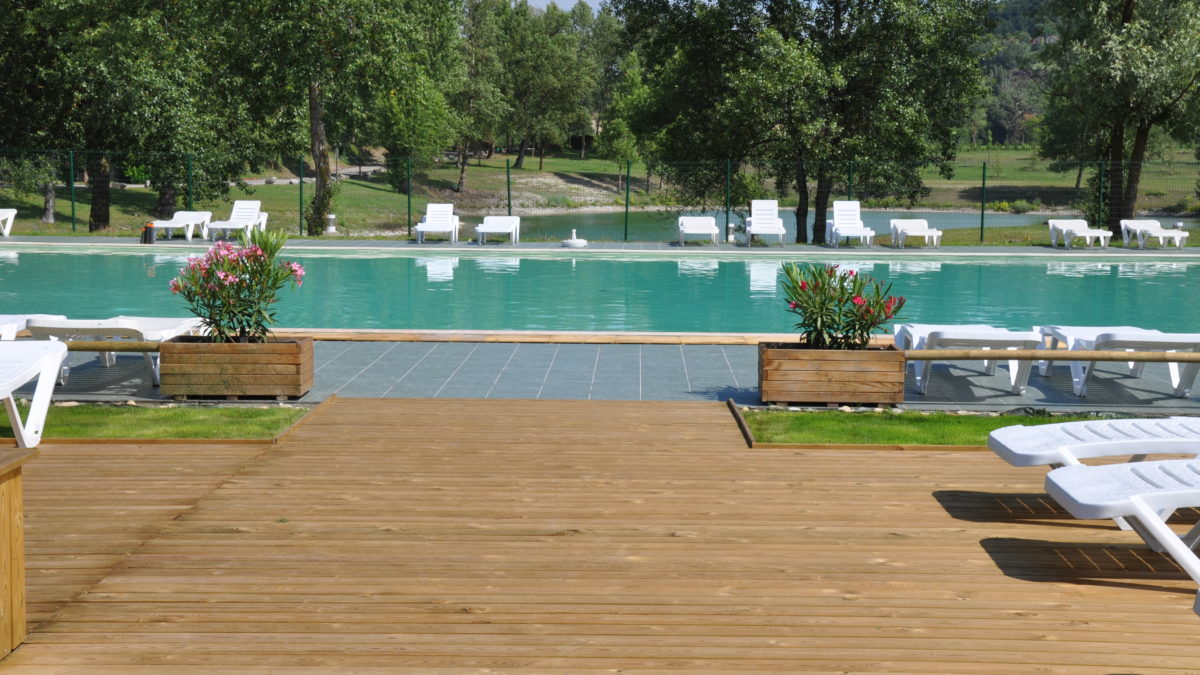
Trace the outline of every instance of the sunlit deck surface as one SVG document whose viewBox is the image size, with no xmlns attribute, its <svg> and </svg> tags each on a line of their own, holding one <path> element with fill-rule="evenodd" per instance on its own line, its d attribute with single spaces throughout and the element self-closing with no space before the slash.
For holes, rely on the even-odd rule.
<svg viewBox="0 0 1200 675">
<path fill-rule="evenodd" d="M 148 673 L 511 672 L 659 671 L 900 672 L 914 673 L 1175 672 L 1200 669 L 1200 620 L 1191 610 L 1196 587 L 1169 562 L 1108 522 L 1076 522 L 1050 502 L 1041 489 L 1043 470 L 1011 468 L 986 451 L 747 449 L 725 405 L 705 402 L 333 399 L 278 444 L 47 444 L 25 471 L 30 634 L 26 644 L 0 663 L 2 672 Z"/>
</svg>

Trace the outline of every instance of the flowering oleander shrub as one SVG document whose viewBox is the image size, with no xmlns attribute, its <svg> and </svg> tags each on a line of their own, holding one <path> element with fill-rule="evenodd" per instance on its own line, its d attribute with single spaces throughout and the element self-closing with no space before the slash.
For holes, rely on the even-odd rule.
<svg viewBox="0 0 1200 675">
<path fill-rule="evenodd" d="M 224 240 L 214 244 L 204 256 L 189 258 L 188 263 L 170 283 L 171 293 L 182 295 L 192 312 L 202 319 L 213 342 L 265 342 L 275 319 L 274 305 L 278 300 L 278 292 L 289 283 L 294 287 L 301 287 L 305 271 L 299 263 L 276 260 L 287 238 L 285 233 L 277 231 L 264 232 L 256 231 L 243 237 L 239 246 Z"/>
<path fill-rule="evenodd" d="M 800 346 L 814 349 L 867 349 L 871 334 L 895 318 L 905 303 L 905 297 L 890 295 L 891 283 L 885 287 L 878 281 L 868 275 L 859 275 L 853 270 L 840 270 L 838 266 L 785 264 L 783 287 L 788 304 L 788 310 L 800 317 L 795 326 L 800 332 Z"/>
</svg>

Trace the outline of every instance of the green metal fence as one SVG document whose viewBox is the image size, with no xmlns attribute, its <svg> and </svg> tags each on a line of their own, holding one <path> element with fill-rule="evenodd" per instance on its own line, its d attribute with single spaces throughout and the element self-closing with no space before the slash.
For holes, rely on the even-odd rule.
<svg viewBox="0 0 1200 675">
<path fill-rule="evenodd" d="M 523 240 L 563 240 L 574 230 L 580 238 L 613 241 L 668 241 L 676 238 L 675 219 L 679 214 L 711 213 L 730 234 L 738 230 L 752 198 L 776 198 L 792 232 L 800 200 L 794 167 L 777 167 L 765 162 L 685 162 L 657 165 L 563 156 L 474 155 L 463 166 L 453 154 L 423 163 L 338 153 L 334 158 L 337 192 L 332 205 L 340 232 L 362 237 L 407 237 L 429 202 L 452 202 L 465 223 L 464 237 L 484 215 L 521 215 Z M 233 199 L 260 199 L 272 226 L 303 235 L 303 214 L 313 195 L 313 166 L 297 157 L 223 157 L 98 151 L 0 149 L 0 208 L 18 208 L 14 235 L 88 233 L 93 206 L 108 203 L 109 227 L 97 234 L 122 236 L 136 233 L 147 220 L 169 217 L 175 209 L 211 210 L 216 220 L 228 215 Z M 851 162 L 806 167 L 807 228 L 811 228 L 818 191 L 827 190 L 829 200 L 852 198 L 861 201 L 866 224 L 885 234 L 889 218 L 924 218 L 946 233 L 946 242 L 973 243 L 998 230 L 1018 242 L 1044 237 L 1048 217 L 1093 217 L 1104 195 L 1094 187 L 1107 171 L 1104 162 L 1091 162 L 1054 172 L 1044 159 L 1011 157 L 954 162 L 946 175 L 931 167 L 882 166 Z M 1195 228 L 1200 214 L 1200 162 L 1159 161 L 1143 163 L 1136 212 Z M 241 179 L 231 184 L 222 178 L 232 172 Z"/>
</svg>

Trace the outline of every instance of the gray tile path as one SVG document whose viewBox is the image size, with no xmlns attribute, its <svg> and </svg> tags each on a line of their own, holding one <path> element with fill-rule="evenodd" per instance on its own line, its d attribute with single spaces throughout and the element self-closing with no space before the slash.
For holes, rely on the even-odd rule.
<svg viewBox="0 0 1200 675">
<path fill-rule="evenodd" d="M 320 341 L 315 343 L 315 385 L 300 401 L 313 404 L 333 395 L 344 397 L 412 398 L 491 398 L 719 401 L 730 399 L 745 405 L 758 405 L 756 346 L 738 345 L 584 344 L 421 342 L 354 342 Z M 1048 378 L 1033 374 L 1024 396 L 1010 394 L 1004 365 L 993 377 L 985 374 L 980 363 L 935 363 L 928 394 L 917 395 L 910 374 L 904 407 L 914 409 L 956 409 L 976 411 L 1004 411 L 1022 408 L 1044 409 L 1055 412 L 1086 411 L 1126 414 L 1200 414 L 1200 391 L 1186 399 L 1172 397 L 1165 364 L 1148 364 L 1142 379 L 1125 375 L 1121 364 L 1101 364 L 1091 382 L 1086 400 L 1073 396 L 1068 366 L 1061 362 Z M 89 401 L 164 401 L 156 388 L 149 386 L 141 355 L 121 354 L 115 367 L 101 368 L 95 354 L 72 352 L 72 372 L 67 384 L 56 389 L 57 399 Z"/>
</svg>

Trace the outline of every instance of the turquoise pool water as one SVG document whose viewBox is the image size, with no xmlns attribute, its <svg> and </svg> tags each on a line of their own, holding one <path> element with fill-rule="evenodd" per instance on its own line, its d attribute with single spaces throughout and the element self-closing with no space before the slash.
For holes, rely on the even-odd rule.
<svg viewBox="0 0 1200 675">
<path fill-rule="evenodd" d="M 308 271 L 304 287 L 286 292 L 277 307 L 281 325 L 288 327 L 743 332 L 787 332 L 793 328 L 778 286 L 780 259 L 685 257 L 611 257 L 607 255 L 518 257 L 374 252 L 355 255 L 293 252 L 288 257 L 302 262 Z M 931 323 L 986 323 L 1017 328 L 1046 323 L 1086 325 L 1135 325 L 1171 331 L 1200 331 L 1200 305 L 1193 296 L 1200 287 L 1200 263 L 1165 261 L 1114 262 L 1025 258 L 954 262 L 912 258 L 900 261 L 843 262 L 894 284 L 893 292 L 910 298 L 902 318 Z M 185 258 L 180 254 L 130 252 L 76 253 L 0 251 L 0 313 L 55 313 L 77 318 L 100 318 L 116 315 L 188 315 L 182 301 L 166 288 Z"/>
</svg>

